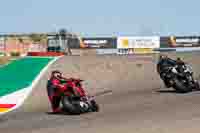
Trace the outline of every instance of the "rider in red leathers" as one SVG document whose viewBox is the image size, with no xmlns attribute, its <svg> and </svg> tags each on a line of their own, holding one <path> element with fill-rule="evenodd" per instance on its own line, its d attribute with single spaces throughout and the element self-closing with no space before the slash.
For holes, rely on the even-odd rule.
<svg viewBox="0 0 200 133">
<path fill-rule="evenodd" d="M 52 72 L 51 77 L 49 80 L 47 87 L 47 91 L 49 100 L 50 101 L 53 113 L 61 113 L 62 111 L 62 110 L 59 105 L 60 105 L 61 98 L 60 93 L 60 92 L 65 90 L 66 88 L 66 86 L 62 84 L 61 85 L 61 80 L 65 78 L 62 77 L 62 73 L 56 70 Z"/>
<path fill-rule="evenodd" d="M 74 95 L 75 96 L 82 97 L 86 96 L 86 94 L 83 88 L 80 86 L 75 85 L 75 82 L 79 80 L 80 79 L 76 79 L 72 78 L 68 79 L 63 77 L 61 72 L 56 70 L 52 72 L 51 77 L 49 80 L 47 87 L 47 89 L 49 100 L 50 101 L 53 113 L 61 113 L 62 111 L 62 110 L 59 105 L 60 105 L 61 97 L 61 95 L 60 94 L 65 91 L 65 92 L 69 92 L 68 89 L 68 88 L 70 85 L 72 89 L 73 87 Z M 64 79 L 65 84 L 62 84 L 62 82 Z M 69 94 L 69 96 L 71 96 L 70 92 L 65 94 Z"/>
</svg>

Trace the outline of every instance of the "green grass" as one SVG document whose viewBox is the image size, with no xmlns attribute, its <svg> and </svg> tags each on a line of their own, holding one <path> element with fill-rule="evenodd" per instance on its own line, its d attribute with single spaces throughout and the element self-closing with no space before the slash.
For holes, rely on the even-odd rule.
<svg viewBox="0 0 200 133">
<path fill-rule="evenodd" d="M 24 88 L 30 86 L 33 81 L 41 71 L 53 58 L 34 58 L 27 57 L 16 60 L 15 60 L 10 63 L 9 64 L 2 67 L 0 67 L 0 97 L 14 92 Z"/>
</svg>

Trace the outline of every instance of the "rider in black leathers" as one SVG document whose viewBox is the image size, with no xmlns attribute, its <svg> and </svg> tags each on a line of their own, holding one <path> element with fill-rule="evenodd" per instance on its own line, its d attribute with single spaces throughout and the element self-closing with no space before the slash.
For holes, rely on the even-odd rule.
<svg viewBox="0 0 200 133">
<path fill-rule="evenodd" d="M 177 64 L 178 63 L 174 60 L 164 55 L 161 55 L 159 61 L 157 65 L 159 74 L 160 72 L 164 72 L 168 67 L 172 66 L 176 66 Z"/>
<path fill-rule="evenodd" d="M 181 73 L 183 70 L 183 65 L 185 65 L 185 63 L 179 58 L 176 59 L 178 60 L 174 60 L 165 55 L 161 55 L 159 61 L 157 65 L 157 70 L 160 75 L 161 79 L 164 79 L 165 78 L 165 74 L 167 73 L 169 67 L 175 67 L 178 72 Z M 168 86 L 168 85 L 167 81 L 164 80 L 166 86 Z"/>
</svg>

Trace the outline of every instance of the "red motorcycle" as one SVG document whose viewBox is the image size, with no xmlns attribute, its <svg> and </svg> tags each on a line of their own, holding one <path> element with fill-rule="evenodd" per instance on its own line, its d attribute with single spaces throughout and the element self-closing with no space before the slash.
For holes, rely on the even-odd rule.
<svg viewBox="0 0 200 133">
<path fill-rule="evenodd" d="M 64 111 L 69 113 L 72 114 L 79 114 L 89 112 L 98 112 L 99 110 L 99 106 L 96 102 L 94 98 L 94 96 L 88 96 L 84 90 L 82 86 L 83 86 L 82 84 L 83 80 L 71 78 L 66 80 L 66 79 L 62 81 L 62 84 L 64 84 L 66 89 L 64 89 L 61 93 L 61 100 L 63 108 Z"/>
</svg>

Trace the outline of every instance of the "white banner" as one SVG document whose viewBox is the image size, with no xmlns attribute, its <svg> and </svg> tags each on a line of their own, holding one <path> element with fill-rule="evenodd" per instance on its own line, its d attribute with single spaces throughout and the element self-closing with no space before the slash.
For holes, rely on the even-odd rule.
<svg viewBox="0 0 200 133">
<path fill-rule="evenodd" d="M 160 46 L 160 37 L 154 36 L 156 37 L 118 37 L 117 42 L 117 48 L 120 49 L 135 48 L 159 48 Z"/>
</svg>

